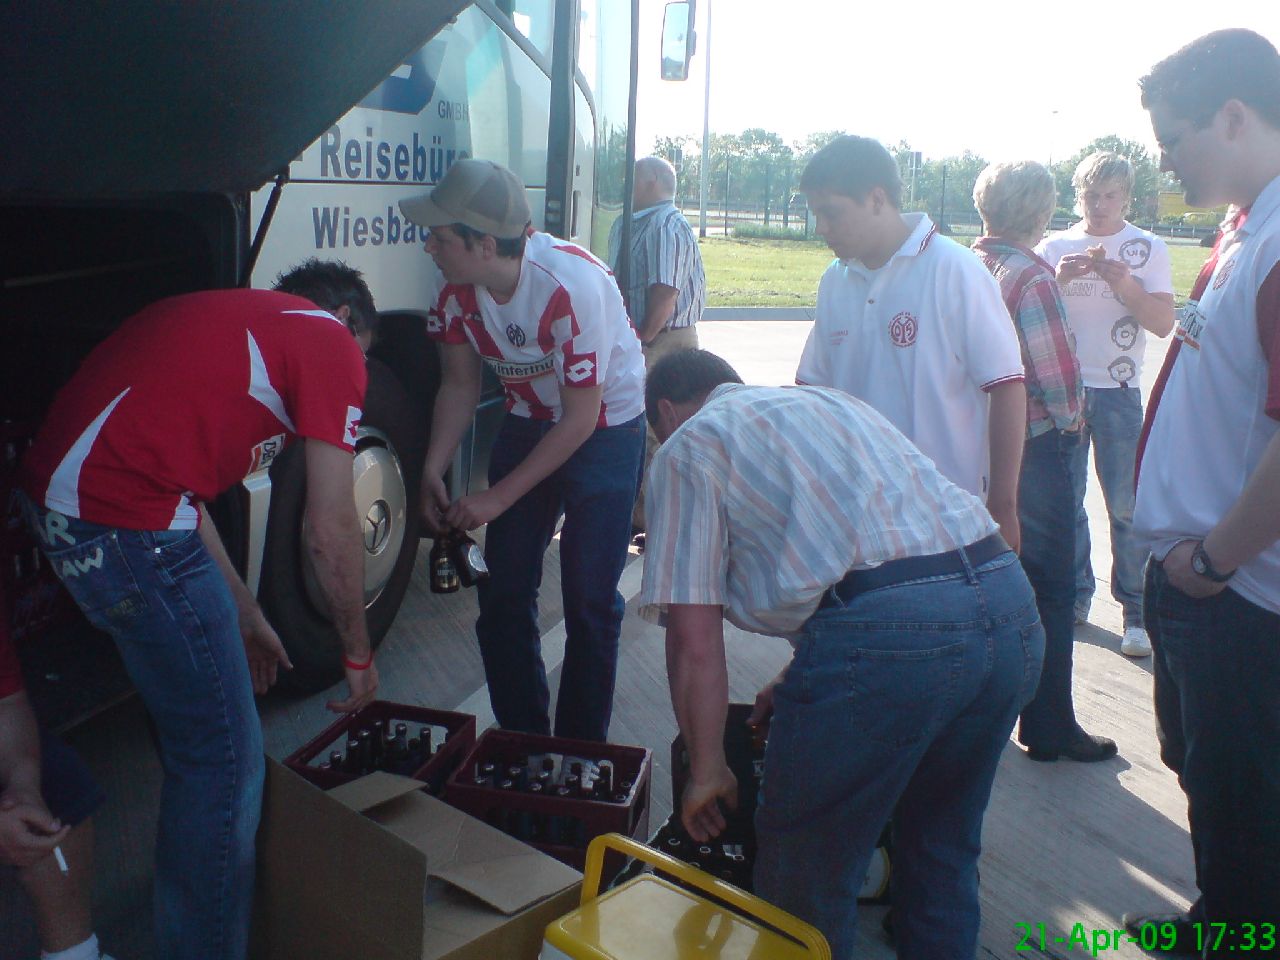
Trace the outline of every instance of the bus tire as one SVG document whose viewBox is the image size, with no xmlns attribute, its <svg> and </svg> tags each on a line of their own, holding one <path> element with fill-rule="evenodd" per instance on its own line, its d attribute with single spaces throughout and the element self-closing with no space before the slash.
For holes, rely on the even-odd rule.
<svg viewBox="0 0 1280 960">
<path fill-rule="evenodd" d="M 364 541 L 366 613 L 370 641 L 375 649 L 388 631 L 403 600 L 411 576 L 419 542 L 419 480 L 425 448 L 426 424 L 393 374 L 377 360 L 368 361 L 369 380 L 355 458 L 357 512 Z M 294 668 L 279 673 L 278 688 L 288 693 L 311 694 L 343 680 L 341 637 L 326 613 L 324 597 L 315 578 L 304 540 L 305 470 L 303 442 L 293 443 L 271 467 L 272 493 L 259 598 L 267 618 L 279 634 Z"/>
</svg>

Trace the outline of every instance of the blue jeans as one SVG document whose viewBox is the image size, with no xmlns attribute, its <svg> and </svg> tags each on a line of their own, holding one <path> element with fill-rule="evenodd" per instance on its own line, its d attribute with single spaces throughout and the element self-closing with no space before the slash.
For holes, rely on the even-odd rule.
<svg viewBox="0 0 1280 960">
<path fill-rule="evenodd" d="M 1076 580 L 1073 545 L 1076 533 L 1072 467 L 1083 442 L 1080 434 L 1053 430 L 1026 441 L 1019 483 L 1019 517 L 1022 535 L 1021 562 L 1034 591 L 1045 634 L 1044 665 L 1036 695 L 1022 711 L 1018 739 L 1025 746 L 1055 752 L 1078 739 L 1081 733 L 1075 718 L 1072 695 L 1074 632 L 1073 615 L 1076 596 Z"/>
<path fill-rule="evenodd" d="M 1132 388 L 1086 388 L 1084 440 L 1071 467 L 1075 486 L 1076 520 L 1075 569 L 1077 578 L 1076 610 L 1086 615 L 1095 591 L 1087 513 L 1084 506 L 1089 458 L 1089 445 L 1093 445 L 1096 472 L 1109 516 L 1113 563 L 1111 577 L 1111 595 L 1122 606 L 1124 626 L 1141 626 L 1143 571 L 1149 552 L 1134 539 L 1132 521 L 1136 495 L 1134 477 L 1137 443 L 1142 429 L 1143 413 L 1140 389 Z"/>
<path fill-rule="evenodd" d="M 264 771 L 262 738 L 235 605 L 227 584 L 196 530 L 147 532 L 104 527 L 31 506 L 32 525 L 47 558 L 90 623 L 112 635 L 129 674 L 156 723 L 164 773 L 158 829 L 155 878 L 156 956 L 164 959 L 240 960 L 246 953 L 254 886 L 255 836 L 261 813 Z"/>
<path fill-rule="evenodd" d="M 534 487 L 487 527 L 484 555 L 492 576 L 478 586 L 480 611 L 476 629 L 495 717 L 502 728 L 541 734 L 550 733 L 549 692 L 541 650 L 537 603 L 545 551 L 563 514 L 560 549 L 566 644 L 555 718 L 555 735 L 604 742 L 611 718 L 619 637 L 626 602 L 616 588 L 626 562 L 632 511 L 640 484 L 645 438 L 643 416 L 623 424 L 597 429 L 562 466 Z M 508 414 L 494 444 L 488 473 L 491 487 L 520 464 L 554 424 Z"/>
<path fill-rule="evenodd" d="M 872 590 L 818 611 L 808 622 L 784 680 L 777 686 L 756 827 L 759 846 L 754 876 L 757 894 L 817 926 L 830 942 L 834 960 L 850 960 L 856 933 L 856 898 L 880 831 L 894 813 L 892 889 L 898 957 L 906 959 L 973 957 L 980 916 L 977 873 L 982 823 L 997 765 L 1019 711 L 1035 691 L 1045 644 L 1031 589 L 1013 552 L 1005 552 L 983 565 L 955 575 L 927 578 Z"/>
<path fill-rule="evenodd" d="M 1146 575 L 1145 614 L 1154 652 L 1154 700 L 1162 760 L 1176 773 L 1187 796 L 1191 839 L 1206 923 L 1224 923 L 1237 932 L 1242 923 L 1273 923 L 1280 934 L 1280 695 L 1280 616 L 1245 600 L 1229 588 L 1207 599 L 1192 599 L 1173 586 L 1159 563 L 1151 562 Z M 1237 956 L 1224 948 L 1221 954 L 1206 952 L 1205 956 Z"/>
</svg>

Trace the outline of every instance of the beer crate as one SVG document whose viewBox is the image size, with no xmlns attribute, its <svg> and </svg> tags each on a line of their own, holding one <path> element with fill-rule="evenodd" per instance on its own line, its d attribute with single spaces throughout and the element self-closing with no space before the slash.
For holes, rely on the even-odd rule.
<svg viewBox="0 0 1280 960">
<path fill-rule="evenodd" d="M 725 760 L 738 781 L 737 809 L 725 812 L 726 828 L 719 836 L 704 844 L 693 840 L 684 829 L 680 819 L 681 800 L 690 772 L 689 759 L 682 736 L 678 734 L 671 747 L 672 792 L 672 815 L 649 842 L 650 847 L 696 866 L 749 892 L 753 890 L 752 871 L 757 851 L 754 818 L 764 770 L 765 749 L 769 730 L 768 718 L 759 726 L 747 727 L 747 721 L 753 709 L 751 704 L 729 704 L 724 737 Z M 892 847 L 890 826 L 886 825 L 873 852 L 858 900 L 864 903 L 879 904 L 888 903 Z M 620 875 L 619 882 L 645 869 L 644 864 L 633 860 Z"/>
<path fill-rule="evenodd" d="M 648 834 L 652 756 L 647 748 L 543 736 L 493 729 L 482 735 L 460 767 L 450 776 L 442 798 L 448 803 L 516 837 L 568 865 L 581 869 L 585 866 L 587 846 L 594 837 L 611 832 L 643 840 Z M 529 778 L 536 779 L 540 772 L 548 774 L 553 789 L 565 786 L 566 777 L 579 776 L 579 786 L 584 775 L 595 783 L 596 774 L 606 763 L 612 767 L 612 789 L 588 796 L 582 793 L 534 792 Z M 514 767 L 526 769 L 526 783 L 504 787 L 502 773 Z M 611 876 L 623 864 L 620 857 L 609 864 Z M 498 776 L 492 779 L 482 772 L 492 763 Z"/>
<path fill-rule="evenodd" d="M 476 742 L 476 718 L 472 715 L 386 701 L 373 701 L 357 713 L 340 717 L 284 761 L 284 765 L 319 788 L 327 790 L 358 778 L 368 770 L 324 768 L 320 766 L 333 751 L 344 752 L 348 737 L 380 720 L 392 724 L 403 721 L 412 729 L 427 726 L 445 728 L 445 738 L 430 756 L 419 754 L 416 762 L 406 757 L 408 765 L 394 771 L 424 782 L 428 793 L 439 796 L 449 775 L 457 768 Z"/>
</svg>

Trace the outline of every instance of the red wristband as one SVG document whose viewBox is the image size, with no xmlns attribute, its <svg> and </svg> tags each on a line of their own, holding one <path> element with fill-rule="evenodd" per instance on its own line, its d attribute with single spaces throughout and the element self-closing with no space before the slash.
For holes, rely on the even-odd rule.
<svg viewBox="0 0 1280 960">
<path fill-rule="evenodd" d="M 349 657 L 344 654 L 343 661 L 344 667 L 352 670 L 361 671 L 366 670 L 372 665 L 373 659 L 373 653 L 371 651 L 367 660 L 363 662 L 354 661 Z"/>
</svg>

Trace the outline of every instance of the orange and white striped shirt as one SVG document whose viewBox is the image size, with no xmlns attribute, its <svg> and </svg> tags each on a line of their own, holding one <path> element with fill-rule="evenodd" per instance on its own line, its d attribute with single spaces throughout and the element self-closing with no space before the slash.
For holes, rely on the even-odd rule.
<svg viewBox="0 0 1280 960">
<path fill-rule="evenodd" d="M 852 569 L 875 567 L 887 561 L 949 551 L 979 540 L 998 530 L 980 499 L 946 479 L 926 456 L 868 404 L 834 389 L 807 387 L 751 387 L 727 383 L 713 390 L 702 409 L 668 438 L 653 459 L 646 484 L 647 543 L 639 612 L 644 619 L 661 624 L 670 604 L 721 605 L 729 622 L 751 632 L 794 638 L 817 607 L 824 592 Z"/>
</svg>

